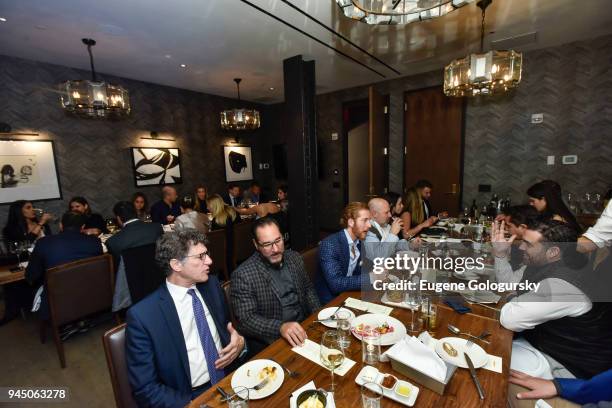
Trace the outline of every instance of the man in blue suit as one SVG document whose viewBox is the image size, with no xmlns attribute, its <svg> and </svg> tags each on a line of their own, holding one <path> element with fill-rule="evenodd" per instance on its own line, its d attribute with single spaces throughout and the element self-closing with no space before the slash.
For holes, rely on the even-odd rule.
<svg viewBox="0 0 612 408">
<path fill-rule="evenodd" d="M 39 286 L 44 284 L 46 270 L 56 266 L 81 259 L 97 256 L 103 253 L 101 242 L 97 237 L 83 234 L 82 230 L 85 226 L 87 219 L 86 215 L 74 212 L 66 212 L 62 217 L 60 227 L 61 232 L 56 235 L 45 236 L 37 241 L 28 263 L 25 273 L 26 280 L 33 285 Z M 49 320 L 49 311 L 46 290 L 42 291 L 39 311 L 39 317 L 43 320 Z"/>
<path fill-rule="evenodd" d="M 165 234 L 157 243 L 156 260 L 166 273 L 166 284 L 129 309 L 127 314 L 126 355 L 129 378 L 135 399 L 139 406 L 154 407 L 184 407 L 193 399 L 222 379 L 242 357 L 246 351 L 244 338 L 232 327 L 222 289 L 217 278 L 208 274 L 212 261 L 205 245 L 207 240 L 203 234 L 193 230 Z"/>
<path fill-rule="evenodd" d="M 321 242 L 319 250 L 319 265 L 320 271 L 315 285 L 322 305 L 326 303 L 343 292 L 348 291 L 361 290 L 363 284 L 369 284 L 369 274 L 361 273 L 362 253 L 366 249 L 362 245 L 368 231 L 371 227 L 370 220 L 370 212 L 366 204 L 359 202 L 351 202 L 344 208 L 341 223 L 344 228 L 340 231 L 329 236 Z"/>
</svg>

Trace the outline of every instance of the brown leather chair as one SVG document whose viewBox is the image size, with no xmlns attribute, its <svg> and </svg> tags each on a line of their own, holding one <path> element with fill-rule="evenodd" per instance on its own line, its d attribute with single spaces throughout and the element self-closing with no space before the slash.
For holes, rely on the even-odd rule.
<svg viewBox="0 0 612 408">
<path fill-rule="evenodd" d="M 80 260 L 53 267 L 47 270 L 45 278 L 47 295 L 49 304 L 50 318 L 54 339 L 62 368 L 66 367 L 64 349 L 59 334 L 59 327 L 64 324 L 75 321 L 97 312 L 111 309 L 115 284 L 114 279 L 113 260 L 110 253 Z M 41 321 L 41 339 L 44 343 L 47 322 Z"/>
<path fill-rule="evenodd" d="M 229 274 L 227 268 L 226 256 L 227 250 L 227 237 L 225 229 L 221 229 L 213 231 L 207 233 L 208 244 L 207 249 L 213 261 L 212 270 L 222 279 L 229 281 Z"/>
<path fill-rule="evenodd" d="M 231 281 L 227 281 L 222 283 L 222 288 L 224 292 L 224 296 L 230 315 L 230 319 L 234 328 L 238 327 L 237 326 L 237 321 L 236 321 L 231 301 Z"/>
<path fill-rule="evenodd" d="M 252 240 L 252 229 L 253 221 L 250 220 L 237 223 L 233 225 L 233 270 L 242 262 L 252 255 L 255 250 Z"/>
<path fill-rule="evenodd" d="M 305 266 L 305 268 L 312 283 L 315 284 L 318 273 L 319 265 L 319 248 L 317 244 L 316 246 L 303 250 L 301 253 Z"/>
<path fill-rule="evenodd" d="M 114 393 L 117 408 L 137 408 L 138 406 L 133 397 L 131 386 L 129 382 L 125 352 L 125 334 L 126 324 L 124 323 L 109 330 L 103 336 L 103 342 L 108 366 Z"/>
</svg>

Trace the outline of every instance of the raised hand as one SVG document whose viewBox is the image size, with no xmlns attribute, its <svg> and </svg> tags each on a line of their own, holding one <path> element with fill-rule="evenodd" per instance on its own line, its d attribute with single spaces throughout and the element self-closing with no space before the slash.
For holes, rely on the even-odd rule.
<svg viewBox="0 0 612 408">
<path fill-rule="evenodd" d="M 509 253 L 512 243 L 516 238 L 515 234 L 508 238 L 505 237 L 505 222 L 503 221 L 499 222 L 495 221 L 492 226 L 491 240 L 492 248 L 493 255 L 497 257 L 506 257 Z"/>
<path fill-rule="evenodd" d="M 239 334 L 233 327 L 232 323 L 228 323 L 227 328 L 230 335 L 230 341 L 226 347 L 220 350 L 219 354 L 220 358 L 215 362 L 215 367 L 218 369 L 224 368 L 236 359 L 236 358 L 244 348 L 245 342 L 244 337 Z"/>
</svg>

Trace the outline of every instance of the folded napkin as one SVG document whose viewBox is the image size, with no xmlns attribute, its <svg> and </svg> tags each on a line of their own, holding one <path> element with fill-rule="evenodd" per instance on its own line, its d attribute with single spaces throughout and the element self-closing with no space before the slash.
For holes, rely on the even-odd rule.
<svg viewBox="0 0 612 408">
<path fill-rule="evenodd" d="M 447 371 L 447 367 L 444 361 L 438 356 L 436 352 L 416 338 L 411 336 L 407 336 L 398 342 L 384 353 L 388 357 L 392 359 L 414 368 L 419 371 L 441 382 L 445 380 Z"/>
<path fill-rule="evenodd" d="M 345 300 L 345 306 L 351 308 L 370 313 L 373 313 L 389 315 L 393 310 L 393 308 L 381 305 L 374 303 L 363 301 L 350 297 Z"/>
<path fill-rule="evenodd" d="M 471 312 L 471 308 L 467 307 L 462 301 L 458 301 L 449 299 L 446 299 L 445 301 L 444 299 L 444 303 L 451 307 L 452 309 L 461 314 L 465 314 L 466 313 Z"/>
<path fill-rule="evenodd" d="M 293 351 L 311 361 L 325 368 L 320 359 L 320 345 L 306 338 L 304 345 L 292 348 L 292 352 Z M 338 375 L 343 376 L 354 366 L 356 362 L 347 358 L 346 357 L 342 365 L 334 370 L 334 373 Z"/>
<path fill-rule="evenodd" d="M 292 395 L 290 398 L 290 408 L 297 408 L 297 398 L 301 392 L 309 390 L 315 390 L 316 388 L 314 382 L 310 380 L 310 382 L 301 387 L 292 393 Z M 335 403 L 333 393 L 326 393 L 327 401 L 326 408 L 335 408 Z"/>
</svg>

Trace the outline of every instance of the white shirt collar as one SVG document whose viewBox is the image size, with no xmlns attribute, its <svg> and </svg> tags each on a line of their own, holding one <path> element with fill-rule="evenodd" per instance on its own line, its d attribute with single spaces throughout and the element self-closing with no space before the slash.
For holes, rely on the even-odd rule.
<svg viewBox="0 0 612 408">
<path fill-rule="evenodd" d="M 188 290 L 190 289 L 194 289 L 196 288 L 195 284 L 189 287 L 185 287 L 177 285 L 174 284 L 167 280 L 166 279 L 166 284 L 172 298 L 180 302 L 187 296 L 188 296 Z"/>
<path fill-rule="evenodd" d="M 347 239 L 349 245 L 351 245 L 353 243 L 357 244 L 359 241 L 360 240 L 356 238 L 355 240 L 352 239 L 348 231 L 348 229 L 344 229 L 344 232 Z"/>
<path fill-rule="evenodd" d="M 138 218 L 135 218 L 131 219 L 123 223 L 124 226 L 139 220 Z"/>
</svg>

